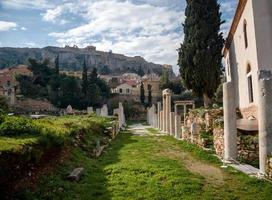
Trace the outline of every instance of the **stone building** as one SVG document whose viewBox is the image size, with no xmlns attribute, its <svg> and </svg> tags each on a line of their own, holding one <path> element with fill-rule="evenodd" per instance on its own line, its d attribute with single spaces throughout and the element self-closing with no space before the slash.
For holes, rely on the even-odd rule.
<svg viewBox="0 0 272 200">
<path fill-rule="evenodd" d="M 272 0 L 239 0 L 238 6 L 233 21 L 226 43 L 224 50 L 224 52 L 227 80 L 229 82 L 233 82 L 235 90 L 235 101 L 236 107 L 240 108 L 244 118 L 248 118 L 252 116 L 258 118 L 257 112 L 258 108 L 258 71 L 263 70 L 272 70 Z"/>
<path fill-rule="evenodd" d="M 261 175 L 269 174 L 267 166 L 268 161 L 272 154 L 272 63 L 272 0 L 239 0 L 238 6 L 234 18 L 226 43 L 224 50 L 224 54 L 226 65 L 227 82 L 223 85 L 224 97 L 224 159 L 231 162 L 237 159 L 237 129 L 248 131 L 258 131 L 259 145 L 259 166 Z M 236 120 L 236 108 L 239 108 L 244 119 Z M 256 121 L 251 119 L 257 118 Z"/>
<path fill-rule="evenodd" d="M 152 103 L 156 103 L 158 101 L 162 98 L 162 92 L 160 88 L 160 77 L 158 75 L 154 74 L 150 74 L 142 77 L 142 82 L 144 86 L 145 94 L 146 97 L 148 97 L 148 93 L 150 89 L 151 90 L 152 98 Z"/>
</svg>

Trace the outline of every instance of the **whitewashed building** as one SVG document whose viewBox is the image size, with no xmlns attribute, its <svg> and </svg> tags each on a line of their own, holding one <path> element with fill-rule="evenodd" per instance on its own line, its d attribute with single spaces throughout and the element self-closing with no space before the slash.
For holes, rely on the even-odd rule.
<svg viewBox="0 0 272 200">
<path fill-rule="evenodd" d="M 235 95 L 236 107 L 240 108 L 242 114 L 244 118 L 248 118 L 251 116 L 258 117 L 257 113 L 258 109 L 258 71 L 263 70 L 272 70 L 272 0 L 239 0 L 238 6 L 235 15 L 226 43 L 224 50 L 224 52 L 227 80 L 229 82 L 233 82 L 235 90 Z"/>
<path fill-rule="evenodd" d="M 272 15 L 272 0 L 239 0 L 238 6 L 234 18 L 226 43 L 224 50 L 224 54 L 226 65 L 227 82 L 223 84 L 224 118 L 224 160 L 228 162 L 232 162 L 237 159 L 238 154 L 237 141 L 237 129 L 249 131 L 258 131 L 259 159 L 259 176 L 272 176 L 272 168 L 270 169 L 272 162 L 272 106 Z M 240 109 L 244 119 L 236 119 L 236 108 Z"/>
</svg>

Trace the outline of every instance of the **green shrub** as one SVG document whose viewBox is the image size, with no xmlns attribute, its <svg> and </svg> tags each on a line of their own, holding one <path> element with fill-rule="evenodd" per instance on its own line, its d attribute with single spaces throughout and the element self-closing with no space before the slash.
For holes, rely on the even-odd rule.
<svg viewBox="0 0 272 200">
<path fill-rule="evenodd" d="M 5 113 L 1 108 L 0 110 L 0 124 L 4 121 L 5 117 Z"/>
<path fill-rule="evenodd" d="M 13 117 L 6 117 L 4 121 L 0 126 L 0 135 L 10 136 L 29 135 L 36 135 L 40 133 L 40 128 L 29 119 L 22 117 L 17 117 L 11 116 Z"/>
</svg>

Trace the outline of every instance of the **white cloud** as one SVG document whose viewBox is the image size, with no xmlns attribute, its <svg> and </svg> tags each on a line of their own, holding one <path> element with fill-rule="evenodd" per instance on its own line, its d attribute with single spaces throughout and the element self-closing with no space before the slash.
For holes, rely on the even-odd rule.
<svg viewBox="0 0 272 200">
<path fill-rule="evenodd" d="M 42 10 L 43 9 L 47 9 L 53 7 L 52 3 L 51 3 L 47 0 L 1 0 L 0 4 L 5 8 L 18 9 L 23 9 L 27 8 L 34 9 Z"/>
<path fill-rule="evenodd" d="M 60 7 L 56 7 L 58 8 L 52 9 L 47 10 L 45 14 L 43 14 L 43 20 L 48 22 L 52 22 L 55 23 L 57 17 L 61 16 L 62 12 L 62 8 Z"/>
<path fill-rule="evenodd" d="M 25 27 L 21 27 L 22 32 L 23 31 L 26 31 L 28 29 Z"/>
<path fill-rule="evenodd" d="M 7 31 L 11 29 L 16 30 L 17 24 L 13 22 L 1 21 L 0 22 L 0 32 L 3 31 Z"/>
<path fill-rule="evenodd" d="M 160 7 L 147 4 L 135 4 L 131 2 L 114 0 L 109 1 L 105 0 L 100 0 L 98 1 L 85 1 L 80 4 L 76 4 L 70 5 L 75 11 L 79 11 L 81 17 L 85 19 L 86 23 L 63 32 L 55 32 L 48 34 L 51 36 L 56 38 L 58 43 L 63 46 L 67 44 L 71 45 L 75 44 L 81 47 L 92 44 L 97 46 L 98 49 L 106 51 L 111 49 L 114 52 L 121 53 L 132 56 L 140 55 L 149 61 L 157 63 L 177 65 L 177 54 L 176 50 L 183 38 L 182 33 L 175 30 L 180 27 L 184 17 L 184 13 L 181 11 L 177 11 L 164 7 Z M 52 17 L 52 21 L 56 19 L 56 17 Z M 60 15 L 54 15 L 58 17 Z"/>
</svg>

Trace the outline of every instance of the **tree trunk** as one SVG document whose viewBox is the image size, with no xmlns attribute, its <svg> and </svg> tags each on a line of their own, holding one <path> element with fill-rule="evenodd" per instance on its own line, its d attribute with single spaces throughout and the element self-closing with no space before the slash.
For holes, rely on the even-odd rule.
<svg viewBox="0 0 272 200">
<path fill-rule="evenodd" d="M 212 101 L 206 93 L 204 93 L 203 96 L 204 106 L 205 108 L 209 108 L 212 102 Z"/>
</svg>

